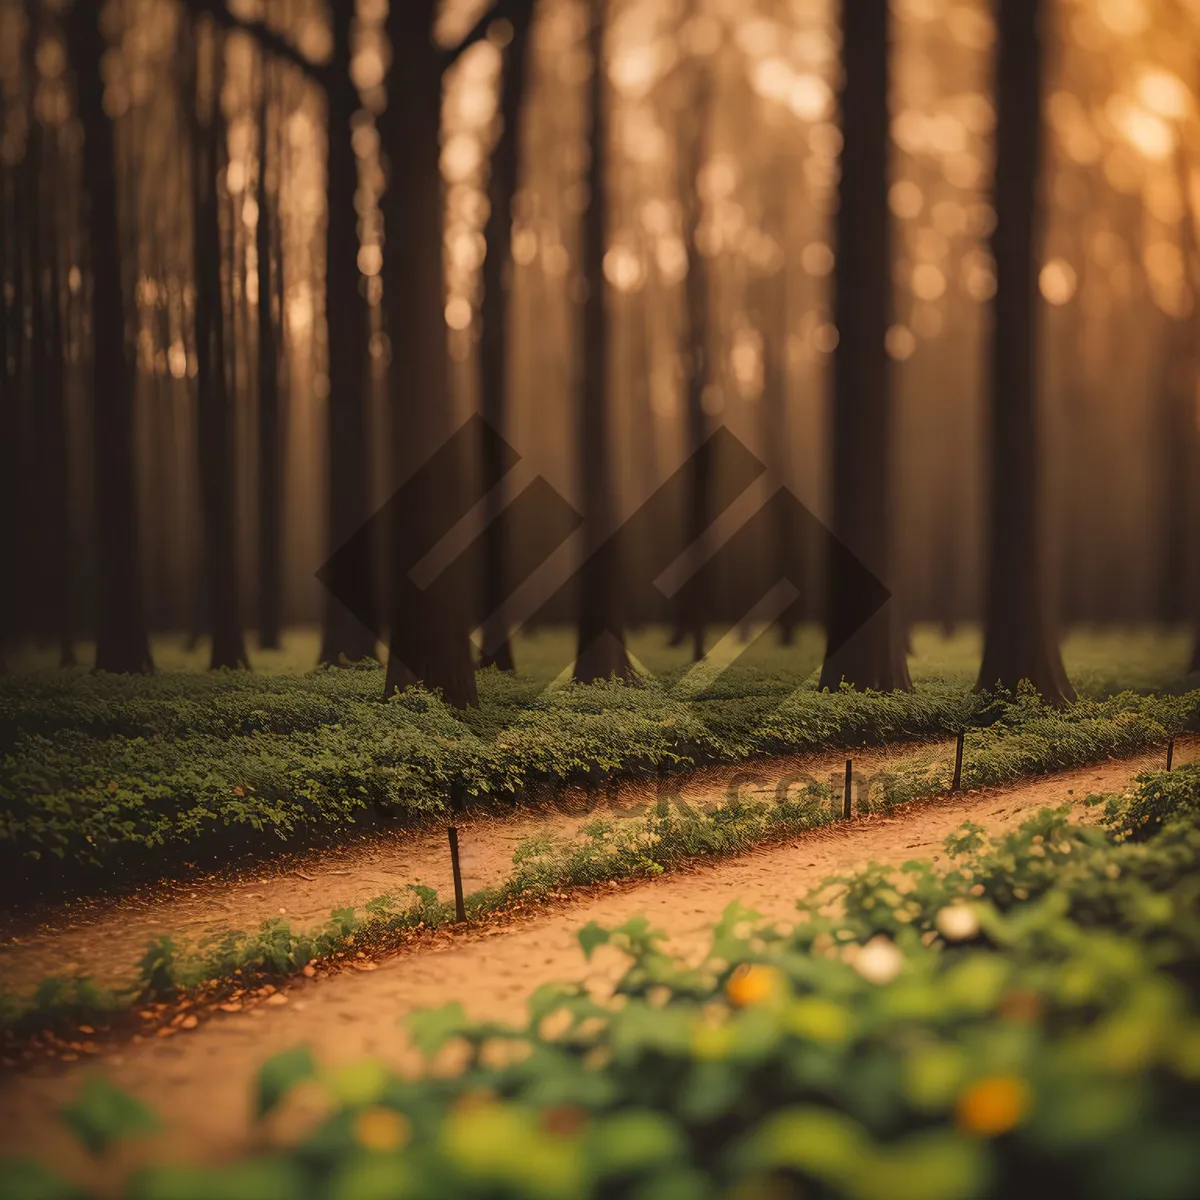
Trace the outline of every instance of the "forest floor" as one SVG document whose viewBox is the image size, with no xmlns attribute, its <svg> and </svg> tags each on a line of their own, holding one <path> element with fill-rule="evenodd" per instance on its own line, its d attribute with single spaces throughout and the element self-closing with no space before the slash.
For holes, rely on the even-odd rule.
<svg viewBox="0 0 1200 1200">
<path fill-rule="evenodd" d="M 191 1030 L 173 1028 L 168 1036 L 136 1039 L 79 1063 L 41 1062 L 0 1078 L 0 1153 L 35 1154 L 103 1193 L 140 1161 L 168 1158 L 218 1162 L 276 1138 L 293 1136 L 321 1111 L 302 1093 L 259 1130 L 250 1123 L 251 1088 L 258 1066 L 269 1054 L 308 1042 L 323 1062 L 335 1065 L 378 1054 L 405 1071 L 421 1064 L 399 1021 L 411 1012 L 459 1000 L 471 1017 L 520 1022 L 528 996 L 543 983 L 581 979 L 599 996 L 612 986 L 626 961 L 619 952 L 603 946 L 588 963 L 575 936 L 589 920 L 610 926 L 642 913 L 668 936 L 668 949 L 695 961 L 704 955 L 712 924 L 735 898 L 781 923 L 791 917 L 797 897 L 822 880 L 873 861 L 898 865 L 912 858 L 937 858 L 943 839 L 968 820 L 995 832 L 1014 827 L 1043 807 L 1082 802 L 1088 794 L 1124 791 L 1141 770 L 1162 764 L 1160 751 L 994 789 L 923 802 L 798 835 L 737 857 L 695 864 L 651 881 L 632 881 L 570 893 L 515 924 L 475 926 L 422 938 L 385 961 L 361 963 L 362 969 L 270 989 L 237 1012 L 217 1012 Z M 102 1166 L 88 1161 L 53 1114 L 76 1095 L 86 1072 L 100 1065 L 115 1084 L 152 1106 L 166 1122 L 164 1134 L 125 1146 Z M 291 906 L 315 911 L 369 881 L 338 876 L 336 890 L 317 895 L 289 890 L 296 881 L 279 879 L 258 886 L 263 911 Z M 472 825 L 471 841 L 490 845 L 471 866 L 483 882 L 511 849 L 512 821 Z M 1176 745 L 1177 763 L 1200 760 L 1200 738 L 1187 738 Z M 397 866 L 379 846 L 377 871 L 386 883 Z M 432 840 L 428 842 L 430 880 L 437 883 Z M 50 942 L 76 931 L 48 932 Z M 496 830 L 489 843 L 484 828 Z"/>
<path fill-rule="evenodd" d="M 206 938 L 231 930 L 252 931 L 269 918 L 282 918 L 296 931 L 321 926 L 334 908 L 360 907 L 382 894 L 402 896 L 410 883 L 433 887 L 444 900 L 454 895 L 447 835 L 441 827 L 370 834 L 341 847 L 318 850 L 200 881 L 159 883 L 119 898 L 70 901 L 35 914 L 32 922 L 19 911 L 0 921 L 0 976 L 8 993 L 24 995 L 49 976 L 87 975 L 104 988 L 129 984 L 149 943 L 167 934 L 184 953 Z M 598 816 L 617 817 L 606 800 L 595 812 L 587 813 L 588 797 L 582 788 L 565 789 L 554 807 L 520 807 L 511 814 L 463 816 L 457 823 L 464 893 L 499 883 L 512 873 L 514 851 L 523 842 L 538 835 L 569 838 Z M 846 757 L 853 755 L 855 773 L 870 776 L 909 754 L 921 752 L 952 761 L 954 741 L 893 743 L 885 747 L 760 760 L 746 764 L 705 767 L 670 778 L 684 803 L 698 806 L 722 801 L 733 778 L 752 772 L 767 781 L 763 786 L 744 785 L 745 798 L 770 798 L 779 779 L 804 773 L 842 793 Z M 615 802 L 629 811 L 656 799 L 656 780 L 623 780 Z"/>
</svg>

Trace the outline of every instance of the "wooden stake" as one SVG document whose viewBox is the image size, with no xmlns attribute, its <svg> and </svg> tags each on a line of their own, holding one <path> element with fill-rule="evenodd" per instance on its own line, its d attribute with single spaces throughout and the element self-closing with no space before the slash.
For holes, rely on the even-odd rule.
<svg viewBox="0 0 1200 1200">
<path fill-rule="evenodd" d="M 1175 741 L 1174 737 L 1171 737 L 1168 743 L 1167 752 L 1166 769 L 1169 773 L 1172 769 L 1173 755 Z"/>
<path fill-rule="evenodd" d="M 466 918 L 461 873 L 460 868 L 457 829 L 449 826 L 448 831 L 455 898 L 456 922 L 465 922 Z"/>
<path fill-rule="evenodd" d="M 956 793 L 960 790 L 963 758 L 965 739 L 965 730 L 960 730 L 957 739 L 955 768 L 951 792 Z"/>
<path fill-rule="evenodd" d="M 852 814 L 852 776 L 853 768 L 852 759 L 846 759 L 846 766 L 843 811 L 843 818 L 849 820 Z"/>
</svg>

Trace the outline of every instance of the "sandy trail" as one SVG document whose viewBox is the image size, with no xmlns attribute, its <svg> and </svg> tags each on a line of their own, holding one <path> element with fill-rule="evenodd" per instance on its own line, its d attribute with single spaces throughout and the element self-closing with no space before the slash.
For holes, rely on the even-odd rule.
<svg viewBox="0 0 1200 1200">
<path fill-rule="evenodd" d="M 588 964 L 577 946 L 575 932 L 590 920 L 612 925 L 640 912 L 668 934 L 670 949 L 689 957 L 703 956 L 709 927 L 731 900 L 738 899 L 777 921 L 791 918 L 796 897 L 827 876 L 874 861 L 898 864 L 913 857 L 938 855 L 942 839 L 968 819 L 995 831 L 1013 827 L 1042 807 L 1083 800 L 1088 793 L 1122 791 L 1142 768 L 1161 765 L 1161 751 L 1132 759 L 1112 761 L 1014 786 L 918 804 L 802 835 L 752 853 L 566 902 L 508 932 L 470 932 L 446 937 L 441 948 L 422 947 L 400 954 L 371 971 L 291 984 L 279 999 L 238 1014 L 218 1013 L 193 1032 L 131 1044 L 99 1060 L 112 1081 L 152 1105 L 164 1118 L 168 1132 L 139 1145 L 131 1144 L 101 1169 L 89 1163 L 54 1119 L 54 1112 L 77 1093 L 86 1066 L 44 1063 L 0 1080 L 0 1152 L 33 1153 L 101 1189 L 148 1156 L 218 1160 L 248 1149 L 248 1103 L 256 1066 L 269 1054 L 300 1043 L 311 1043 L 323 1062 L 338 1064 L 374 1053 L 407 1070 L 419 1064 L 399 1022 L 408 1012 L 459 1000 L 471 1016 L 520 1021 L 528 994 L 546 982 L 580 979 L 601 992 L 618 976 L 624 960 L 618 952 L 603 947 Z M 1200 759 L 1200 742 L 1193 739 L 1176 747 L 1176 762 Z"/>
<path fill-rule="evenodd" d="M 229 878 L 188 884 L 166 883 L 121 899 L 66 904 L 43 916 L 31 931 L 23 927 L 0 938 L 0 977 L 7 992 L 27 995 L 48 975 L 88 975 L 104 987 L 129 984 L 148 943 L 167 933 L 183 948 L 226 930 L 254 931 L 265 919 L 279 917 L 298 930 L 318 927 L 339 907 L 358 907 L 383 894 L 403 895 L 408 884 L 433 886 L 444 900 L 452 898 L 452 880 L 446 833 L 440 829 L 396 831 L 360 839 L 345 847 L 309 854 L 280 866 L 262 865 Z M 569 789 L 553 806 L 525 807 L 510 815 L 459 819 L 460 861 L 466 893 L 500 882 L 513 872 L 513 852 L 524 839 L 544 833 L 568 837 L 597 816 L 613 813 L 604 797 L 592 799 L 601 806 L 587 816 L 588 797 L 582 789 Z M 673 779 L 684 802 L 696 804 L 720 801 L 734 776 L 755 772 L 773 781 L 802 772 L 841 788 L 846 754 L 854 755 L 855 771 L 869 774 L 915 752 L 948 759 L 953 753 L 953 742 L 897 743 L 884 748 L 772 759 L 758 763 L 704 768 Z M 654 780 L 622 782 L 616 804 L 628 809 L 655 799 Z"/>
</svg>

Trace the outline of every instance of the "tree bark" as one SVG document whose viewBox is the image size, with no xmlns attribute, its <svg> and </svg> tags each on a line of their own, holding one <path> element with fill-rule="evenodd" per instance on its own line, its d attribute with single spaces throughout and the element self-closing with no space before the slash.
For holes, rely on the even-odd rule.
<svg viewBox="0 0 1200 1200">
<path fill-rule="evenodd" d="M 891 219 L 888 202 L 889 142 L 890 17 L 887 0 L 843 0 L 842 11 L 844 82 L 842 96 L 843 147 L 836 232 L 835 321 L 839 336 L 833 364 L 833 512 L 835 533 L 848 549 L 886 587 L 891 577 L 892 428 L 893 374 L 886 350 L 886 335 L 892 316 Z M 892 600 L 859 628 L 855 628 L 852 575 L 841 555 L 832 554 L 828 571 L 827 648 L 819 686 L 836 689 L 843 681 L 855 688 L 882 691 L 911 690 L 903 637 Z"/>
<path fill-rule="evenodd" d="M 997 278 L 991 346 L 989 556 L 985 612 L 985 645 L 978 687 L 1015 689 L 1023 680 L 1032 683 L 1048 702 L 1059 704 L 1075 699 L 1056 640 L 1052 637 L 1044 589 L 1043 543 L 1039 523 L 1037 307 L 1040 236 L 1039 191 L 1042 121 L 1042 52 L 1040 26 L 1044 8 L 1039 0 L 1009 0 L 997 8 L 995 229 L 991 239 Z"/>
<path fill-rule="evenodd" d="M 212 56 L 214 74 L 209 91 L 210 112 L 199 112 L 199 77 L 194 78 L 193 158 L 195 311 L 195 330 L 197 361 L 197 441 L 199 456 L 208 621 L 211 640 L 210 669 L 247 668 L 248 662 L 240 620 L 236 542 L 236 484 L 233 465 L 233 417 L 231 395 L 226 373 L 225 324 L 221 274 L 222 255 L 218 189 L 218 177 L 224 157 L 225 130 L 220 99 L 224 66 L 224 35 L 214 27 L 209 34 L 215 39 Z"/>
<path fill-rule="evenodd" d="M 615 519 L 612 502 L 611 419 L 609 408 L 608 321 L 604 267 L 608 231 L 607 212 L 608 118 L 606 87 L 606 0 L 591 0 L 589 103 L 592 125 L 588 186 L 589 202 L 583 229 L 583 268 L 586 290 L 584 314 L 580 421 L 578 426 L 586 557 L 579 575 L 577 650 L 574 679 L 582 684 L 614 678 L 630 680 L 636 676 L 627 653 L 619 615 L 619 575 L 623 565 L 617 559 L 613 535 Z"/>
<path fill-rule="evenodd" d="M 704 212 L 697 181 L 708 160 L 713 86 L 707 64 L 697 62 L 693 93 L 683 118 L 688 125 L 681 146 L 680 197 L 684 213 L 684 240 L 687 257 L 685 299 L 687 320 L 685 360 L 685 425 L 688 455 L 692 455 L 685 520 L 688 545 L 698 548 L 704 541 L 713 518 L 712 503 L 711 455 L 694 456 L 711 432 L 712 423 L 704 409 L 705 392 L 710 382 L 711 337 L 708 264 L 697 243 Z M 676 628 L 669 644 L 675 646 L 691 640 L 693 661 L 700 662 L 705 654 L 705 626 L 712 600 L 702 587 L 695 584 L 681 589 L 675 612 Z"/>
<path fill-rule="evenodd" d="M 266 56 L 262 55 L 258 124 L 259 145 L 258 214 L 256 237 L 258 294 L 257 313 L 258 416 L 258 543 L 259 583 L 257 629 L 260 648 L 274 650 L 280 649 L 282 626 L 282 477 L 283 473 L 280 405 L 277 322 L 275 311 L 271 261 L 274 246 L 272 200 L 267 184 L 270 93 L 270 70 Z"/>
<path fill-rule="evenodd" d="M 328 333 L 328 521 L 331 552 L 339 550 L 371 517 L 366 376 L 369 335 L 369 313 L 361 288 L 362 276 L 357 263 L 360 245 L 355 197 L 359 180 L 357 159 L 351 138 L 351 122 L 360 102 L 351 76 L 353 4 L 332 7 L 334 51 L 327 92 L 328 119 L 326 313 Z M 327 591 L 320 661 L 326 665 L 375 658 L 377 634 Z M 355 581 L 363 598 L 376 599 L 376 581 L 373 556 L 366 556 L 360 566 L 364 577 Z"/>
<path fill-rule="evenodd" d="M 30 233 L 33 270 L 31 276 L 33 437 L 37 506 L 35 561 L 38 633 L 58 643 L 61 666 L 75 665 L 70 596 L 70 532 L 64 380 L 64 357 L 58 229 L 58 159 L 54 135 L 33 115 L 28 146 L 31 181 Z M 48 194 L 42 183 L 48 174 L 53 185 Z"/>
<path fill-rule="evenodd" d="M 106 47 L 100 24 L 100 5 L 86 4 L 75 6 L 69 18 L 70 49 L 76 78 L 78 113 L 84 136 L 82 175 L 88 210 L 87 223 L 92 270 L 91 293 L 92 386 L 94 414 L 95 504 L 98 562 L 97 642 L 95 668 L 102 671 L 133 673 L 153 670 L 144 610 L 138 530 L 132 370 L 126 328 L 119 239 L 114 128 L 103 106 L 104 83 L 101 66 Z"/>
<path fill-rule="evenodd" d="M 529 43 L 534 11 L 534 0 L 524 0 L 512 10 L 512 35 L 502 73 L 500 111 L 503 127 L 493 155 L 489 188 L 490 213 L 485 228 L 487 251 L 482 270 L 483 298 L 481 312 L 481 409 L 486 425 L 504 437 L 508 423 L 509 347 L 513 324 L 511 308 L 513 199 L 517 190 L 522 152 L 521 122 L 528 88 Z M 483 615 L 486 644 L 497 646 L 493 654 L 483 653 L 480 665 L 511 671 L 516 669 L 509 630 L 498 625 L 495 616 L 507 596 L 509 552 L 500 515 L 503 499 L 495 488 L 489 492 L 483 568 Z M 500 474 L 498 462 L 489 460 L 498 450 L 493 439 L 484 438 L 483 472 L 488 480 Z"/>
<path fill-rule="evenodd" d="M 11 171 L 6 167 L 0 167 L 0 530 L 2 534 L 0 549 L 5 561 L 15 567 L 19 555 L 18 532 L 18 514 L 20 509 L 19 466 L 19 424 L 18 395 L 15 373 L 9 369 L 13 358 L 20 350 L 19 328 L 5 285 L 15 268 L 16 248 L 9 232 L 16 222 L 10 223 L 9 182 Z M 18 589 L 11 587 L 0 588 L 0 670 L 6 669 L 8 654 L 19 635 Z"/>
<path fill-rule="evenodd" d="M 446 335 L 443 248 L 444 211 L 440 165 L 440 136 L 443 58 L 430 39 L 435 0 L 417 0 L 407 5 L 390 5 L 386 28 L 394 60 L 388 82 L 389 108 L 380 130 L 390 169 L 385 197 L 384 293 L 394 358 L 390 386 L 397 472 L 410 472 L 452 432 Z M 449 476 L 441 481 L 442 494 L 422 511 L 403 514 L 391 532 L 394 543 L 390 640 L 385 696 L 418 682 L 441 692 L 448 703 L 459 708 L 478 706 L 478 698 L 470 638 L 468 598 L 454 591 L 416 592 L 408 578 L 409 549 L 416 543 L 433 547 L 442 532 L 437 521 L 453 508 L 462 480 Z"/>
</svg>

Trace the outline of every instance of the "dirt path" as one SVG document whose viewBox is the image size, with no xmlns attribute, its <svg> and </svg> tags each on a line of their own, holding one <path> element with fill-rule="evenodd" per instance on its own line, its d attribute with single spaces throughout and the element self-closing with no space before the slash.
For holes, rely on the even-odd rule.
<svg viewBox="0 0 1200 1200">
<path fill-rule="evenodd" d="M 337 1064 L 375 1053 L 407 1070 L 419 1063 L 398 1023 L 407 1013 L 458 999 L 472 1016 L 519 1021 L 528 995 L 542 983 L 582 978 L 600 992 L 616 978 L 624 959 L 605 947 L 588 964 L 575 941 L 576 930 L 592 919 L 610 925 L 642 912 L 668 934 L 673 951 L 699 957 L 707 947 L 707 929 L 735 897 L 775 920 L 789 920 L 797 896 L 824 877 L 873 861 L 897 863 L 918 855 L 937 856 L 942 838 L 970 819 L 994 831 L 1014 826 L 1039 808 L 1082 799 L 1090 792 L 1122 791 L 1142 768 L 1162 762 L 1158 753 L 1105 763 L 1016 786 L 921 804 L 802 835 L 763 850 L 632 886 L 612 886 L 609 894 L 568 901 L 509 932 L 447 936 L 442 950 L 426 948 L 402 954 L 369 972 L 343 974 L 322 982 L 301 981 L 250 1011 L 217 1015 L 190 1033 L 132 1044 L 101 1060 L 113 1082 L 154 1106 L 166 1121 L 168 1132 L 140 1146 L 130 1146 L 99 1175 L 58 1126 L 53 1113 L 78 1092 L 84 1067 L 46 1063 L 0 1080 L 0 1153 L 34 1153 L 101 1187 L 149 1155 L 215 1160 L 246 1150 L 249 1089 L 257 1066 L 265 1056 L 298 1043 L 310 1043 L 324 1062 Z M 1193 739 L 1177 747 L 1176 762 L 1200 759 L 1200 743 Z"/>
<path fill-rule="evenodd" d="M 46 916 L 32 929 L 0 938 L 0 977 L 7 992 L 27 995 L 48 975 L 88 975 L 105 987 L 130 983 L 148 943 L 166 933 L 184 948 L 212 934 L 230 930 L 252 931 L 269 918 L 280 917 L 297 930 L 320 926 L 337 907 L 358 907 L 383 894 L 403 895 L 408 884 L 433 886 L 444 899 L 453 896 L 446 833 L 438 830 L 391 832 L 339 849 L 312 854 L 281 868 L 262 867 L 228 879 L 182 887 L 168 883 L 116 901 L 68 904 Z M 518 810 L 514 815 L 460 820 L 460 862 L 467 893 L 500 882 L 513 872 L 513 852 L 523 840 L 542 833 L 568 837 L 603 811 L 587 815 L 588 798 L 581 788 L 567 791 L 553 807 Z M 682 799 L 694 805 L 721 799 L 734 776 L 753 771 L 773 780 L 803 772 L 841 787 L 846 752 L 815 756 L 778 758 L 755 764 L 704 768 L 677 778 Z M 853 751 L 856 772 L 868 774 L 915 753 L 947 758 L 953 754 L 953 742 L 894 744 L 881 749 Z M 625 809 L 654 800 L 655 783 L 631 781 L 621 785 L 616 803 Z"/>
<path fill-rule="evenodd" d="M 968 820 L 994 830 L 1012 827 L 1042 807 L 1081 800 L 1091 792 L 1122 791 L 1140 770 L 1163 761 L 1156 753 L 1075 770 L 1017 786 L 915 805 L 806 834 L 754 853 L 564 903 L 509 932 L 447 936 L 442 949 L 421 948 L 397 956 L 372 971 L 346 974 L 315 983 L 302 980 L 248 1012 L 216 1015 L 192 1032 L 131 1044 L 101 1061 L 114 1083 L 150 1103 L 166 1120 L 168 1132 L 140 1146 L 130 1146 L 98 1175 L 56 1123 L 54 1113 L 77 1093 L 85 1067 L 46 1063 L 0 1080 L 0 1153 L 36 1153 L 100 1187 L 149 1155 L 217 1160 L 247 1150 L 247 1103 L 254 1071 L 263 1058 L 288 1046 L 310 1042 L 323 1062 L 342 1063 L 369 1054 L 383 1056 L 405 1070 L 419 1065 L 399 1022 L 409 1012 L 457 1000 L 475 1017 L 520 1021 L 529 992 L 554 980 L 583 979 L 599 993 L 612 984 L 624 959 L 605 947 L 587 964 L 574 936 L 590 920 L 611 925 L 642 912 L 667 934 L 674 952 L 698 958 L 706 949 L 708 927 L 733 898 L 777 920 L 790 919 L 797 896 L 825 877 L 869 862 L 899 863 L 918 856 L 936 857 L 943 838 Z M 1200 744 L 1194 740 L 1176 748 L 1176 762 L 1197 761 Z"/>
</svg>

